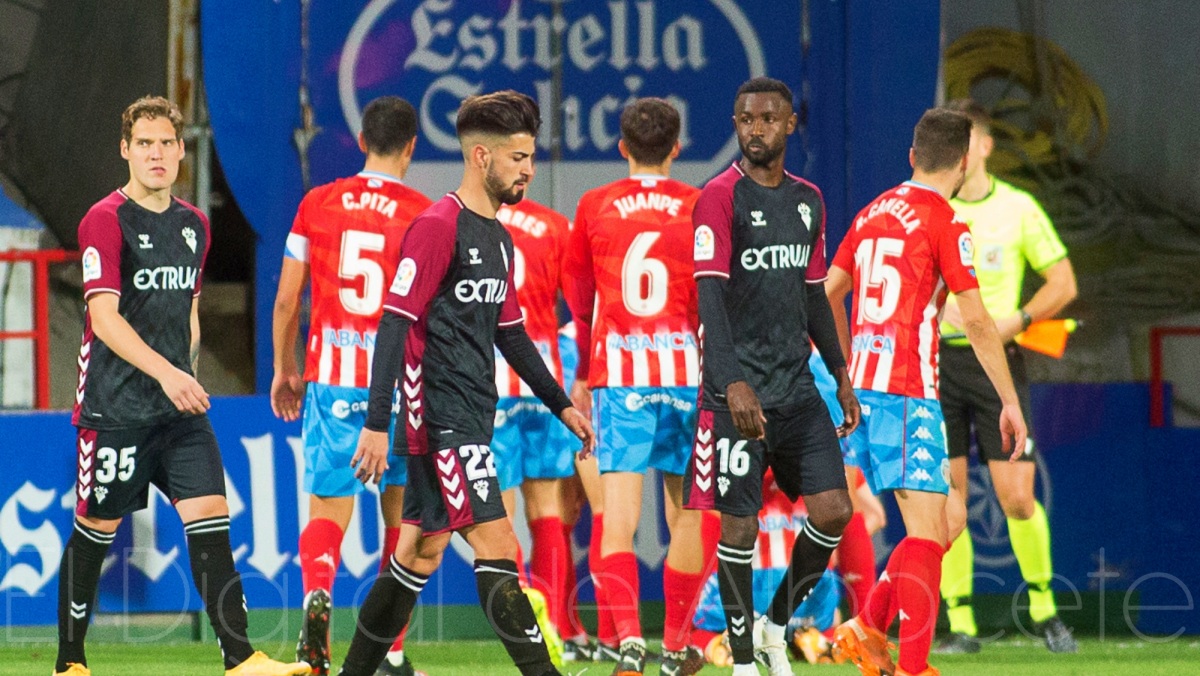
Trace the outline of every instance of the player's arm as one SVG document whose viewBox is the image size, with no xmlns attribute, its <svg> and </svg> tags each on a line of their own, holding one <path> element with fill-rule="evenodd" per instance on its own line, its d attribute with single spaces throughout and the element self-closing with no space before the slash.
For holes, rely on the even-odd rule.
<svg viewBox="0 0 1200 676">
<path fill-rule="evenodd" d="M 578 455 L 583 460 L 593 452 L 595 445 L 594 431 L 586 417 L 577 409 L 545 364 L 521 322 L 497 328 L 495 344 L 507 362 L 524 382 L 528 384 L 531 390 L 584 444 Z"/>
<path fill-rule="evenodd" d="M 574 225 L 567 240 L 563 269 L 563 294 L 575 324 L 578 359 L 575 378 L 570 395 L 573 405 L 588 417 L 591 413 L 591 394 L 588 386 L 591 352 L 591 334 L 595 304 L 596 286 L 591 247 L 588 235 L 588 226 L 585 203 L 581 202 L 577 208 Z"/>
<path fill-rule="evenodd" d="M 844 418 L 837 431 L 840 436 L 848 436 L 858 426 L 861 416 L 861 409 L 852 387 L 842 346 L 838 325 L 823 283 L 817 282 L 807 284 L 807 302 L 808 332 L 826 364 L 837 383 L 837 396 L 843 412 Z"/>
<path fill-rule="evenodd" d="M 829 303 L 844 361 L 848 361 L 851 357 L 851 343 L 847 317 L 845 310 L 845 300 L 852 288 L 853 281 L 850 273 L 835 263 L 830 269 L 828 277 L 825 283 L 825 292 Z M 822 353 L 822 357 L 826 356 Z"/>
<path fill-rule="evenodd" d="M 1017 395 L 1008 366 L 1003 342 L 994 322 L 984 307 L 978 288 L 962 290 L 956 294 L 965 332 L 979 361 L 1000 397 L 1002 404 L 1000 420 L 1001 433 L 1005 451 L 1012 450 L 1010 460 L 1014 461 L 1024 452 L 1027 432 Z"/>
<path fill-rule="evenodd" d="M 272 333 L 274 357 L 274 374 L 270 391 L 271 406 L 274 414 L 288 422 L 299 418 L 304 387 L 296 359 L 296 341 L 298 336 L 302 293 L 308 282 L 310 268 L 307 261 L 296 257 L 289 252 L 283 260 L 273 313 Z"/>
<path fill-rule="evenodd" d="M 203 414 L 210 406 L 208 394 L 193 376 L 176 367 L 147 344 L 119 312 L 119 295 L 112 293 L 93 293 L 87 301 L 93 333 L 118 356 L 158 382 L 165 393 L 179 411 L 195 414 Z M 193 319 L 193 329 L 198 325 L 198 319 Z"/>
<path fill-rule="evenodd" d="M 1033 322 L 1052 318 L 1059 314 L 1078 294 L 1075 272 L 1069 259 L 1065 257 L 1038 272 L 1044 278 L 1044 283 L 1024 306 L 1021 310 L 1029 315 L 1028 320 L 1020 316 L 1023 321 Z M 1002 337 L 1011 339 L 1011 335 Z"/>
</svg>

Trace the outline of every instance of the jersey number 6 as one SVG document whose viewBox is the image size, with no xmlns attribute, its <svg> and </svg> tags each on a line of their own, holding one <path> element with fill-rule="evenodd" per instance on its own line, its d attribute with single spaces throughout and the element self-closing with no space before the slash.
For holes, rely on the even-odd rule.
<svg viewBox="0 0 1200 676">
<path fill-rule="evenodd" d="M 638 234 L 633 240 L 625 256 L 622 266 L 622 297 L 625 307 L 630 314 L 641 317 L 648 317 L 656 315 L 662 311 L 666 304 L 668 295 L 668 269 L 662 261 L 648 257 L 649 248 L 662 236 L 657 232 L 644 232 Z"/>
</svg>

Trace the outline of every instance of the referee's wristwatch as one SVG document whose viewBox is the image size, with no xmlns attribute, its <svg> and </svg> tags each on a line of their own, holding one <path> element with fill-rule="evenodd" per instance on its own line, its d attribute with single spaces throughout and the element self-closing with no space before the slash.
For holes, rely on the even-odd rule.
<svg viewBox="0 0 1200 676">
<path fill-rule="evenodd" d="M 1020 308 L 1019 311 L 1021 319 L 1022 331 L 1027 330 L 1033 322 L 1033 318 L 1024 308 Z"/>
</svg>

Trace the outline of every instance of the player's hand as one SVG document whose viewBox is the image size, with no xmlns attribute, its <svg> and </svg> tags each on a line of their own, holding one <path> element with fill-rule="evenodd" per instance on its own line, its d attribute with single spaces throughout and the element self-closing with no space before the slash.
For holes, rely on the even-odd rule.
<svg viewBox="0 0 1200 676">
<path fill-rule="evenodd" d="M 1014 403 L 1003 406 L 999 420 L 1003 451 L 1007 452 L 1011 451 L 1009 458 L 1010 462 L 1015 462 L 1025 453 L 1027 442 L 1027 428 L 1019 405 Z"/>
<path fill-rule="evenodd" d="M 956 331 L 962 331 L 963 325 L 962 315 L 957 303 L 952 300 L 948 300 L 944 306 L 942 321 L 952 326 Z"/>
<path fill-rule="evenodd" d="M 388 433 L 370 430 L 364 428 L 360 434 L 357 449 L 351 461 L 351 467 L 355 469 L 355 477 L 363 483 L 372 483 L 379 484 L 384 473 L 389 467 L 387 460 L 389 450 L 388 445 Z"/>
<path fill-rule="evenodd" d="M 727 402 L 736 428 L 741 436 L 748 439 L 756 440 L 763 439 L 765 435 L 764 426 L 766 419 L 757 396 L 751 387 L 744 381 L 737 381 L 728 385 L 726 389 Z"/>
<path fill-rule="evenodd" d="M 861 421 L 861 407 L 853 390 L 849 383 L 845 382 L 839 386 L 836 395 L 843 412 L 844 418 L 843 423 L 837 427 L 837 433 L 839 437 L 848 437 L 857 427 Z"/>
<path fill-rule="evenodd" d="M 570 399 L 574 407 L 586 418 L 591 419 L 592 399 L 591 391 L 586 382 L 577 379 L 572 385 L 570 393 Z"/>
<path fill-rule="evenodd" d="M 204 414 L 211 406 L 208 394 L 195 378 L 182 370 L 173 367 L 158 380 L 164 392 L 179 411 L 194 414 Z"/>
<path fill-rule="evenodd" d="M 300 416 L 301 404 L 304 392 L 304 381 L 297 372 L 286 373 L 275 371 L 270 390 L 270 397 L 272 410 L 275 416 L 289 422 L 297 420 Z"/>
<path fill-rule="evenodd" d="M 578 459 L 583 460 L 591 456 L 595 449 L 596 443 L 595 433 L 589 420 L 576 407 L 570 407 L 563 410 L 560 414 L 560 419 L 576 437 L 584 444 L 578 454 Z"/>
</svg>

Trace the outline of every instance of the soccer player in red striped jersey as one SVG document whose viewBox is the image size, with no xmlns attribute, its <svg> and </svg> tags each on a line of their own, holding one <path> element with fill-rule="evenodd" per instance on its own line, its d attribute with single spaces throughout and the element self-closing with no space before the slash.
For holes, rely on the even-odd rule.
<svg viewBox="0 0 1200 676">
<path fill-rule="evenodd" d="M 497 412 L 492 447 L 505 506 L 511 519 L 515 514 L 517 486 L 522 490 L 525 512 L 533 542 L 530 557 L 531 586 L 544 595 L 550 621 L 562 636 L 576 638 L 568 633 L 566 576 L 568 566 L 572 564 L 563 527 L 560 493 L 562 479 L 574 475 L 574 456 L 579 447 L 573 436 L 538 398 L 498 351 L 496 361 Z M 562 385 L 563 375 L 559 350 L 557 305 L 562 285 L 562 273 L 570 224 L 565 216 L 529 198 L 514 205 L 501 205 L 495 218 L 506 227 L 513 240 L 514 287 L 525 322 L 526 330 L 551 373 Z"/>
<path fill-rule="evenodd" d="M 688 460 L 696 414 L 699 371 L 696 292 L 692 278 L 691 215 L 699 190 L 669 178 L 670 165 L 679 152 L 680 114 L 663 99 L 642 98 L 627 106 L 621 115 L 620 153 L 629 161 L 629 176 L 585 193 L 578 204 L 568 257 L 568 301 L 578 330 L 579 364 L 572 396 L 577 407 L 589 406 L 598 432 L 598 459 L 604 499 L 599 588 L 612 612 L 621 646 L 617 674 L 643 673 L 646 650 L 638 614 L 639 582 L 632 540 L 640 518 L 643 477 L 649 466 L 664 472 L 670 544 L 664 568 L 664 593 L 667 603 L 662 673 L 690 673 L 704 663 L 700 652 L 688 649 L 689 609 L 700 588 L 703 560 L 698 547 L 700 514 L 682 511 L 682 476 Z"/>
<path fill-rule="evenodd" d="M 863 423 L 849 440 L 874 492 L 895 491 L 907 534 L 894 550 L 863 611 L 837 630 L 837 648 L 866 674 L 938 674 L 927 662 L 936 619 L 941 563 L 946 547 L 965 525 L 965 508 L 960 497 L 947 500 L 950 478 L 942 412 L 937 398 L 938 320 L 948 292 L 956 293 L 966 334 L 1003 404 L 998 422 L 1005 446 L 1014 461 L 1025 449 L 1026 428 L 997 328 L 983 305 L 973 266 L 973 243 L 966 224 L 956 216 L 948 201 L 963 184 L 972 122 L 959 112 L 932 108 L 916 125 L 910 157 L 912 179 L 882 194 L 858 214 L 833 261 L 826 287 L 845 348 L 852 354 L 850 371 L 863 411 Z M 900 618 L 899 668 L 894 668 L 883 633 L 897 614 Z M 853 290 L 853 342 L 846 330 L 843 299 Z"/>
<path fill-rule="evenodd" d="M 416 110 L 405 100 L 390 96 L 376 99 L 365 108 L 358 144 L 367 157 L 361 172 L 312 189 L 302 201 L 287 240 L 276 301 L 273 327 L 275 372 L 271 388 L 272 409 L 278 417 L 291 421 L 299 417 L 303 399 L 304 489 L 309 495 L 309 520 L 302 531 L 299 544 L 306 614 L 297 654 L 320 674 L 329 673 L 328 623 L 332 588 L 339 563 L 342 539 L 353 512 L 355 496 L 365 489 L 349 464 L 366 417 L 371 359 L 386 288 L 398 265 L 402 238 L 413 218 L 432 203 L 427 197 L 402 183 L 411 161 L 417 130 Z M 384 552 L 393 550 L 400 526 L 405 480 L 405 464 L 396 462 L 385 476 L 380 500 L 385 528 Z M 303 381 L 298 371 L 295 357 L 302 293 L 311 282 L 311 315 Z M 398 636 L 386 666 L 399 674 L 414 673 L 403 654 L 403 638 Z"/>
</svg>

